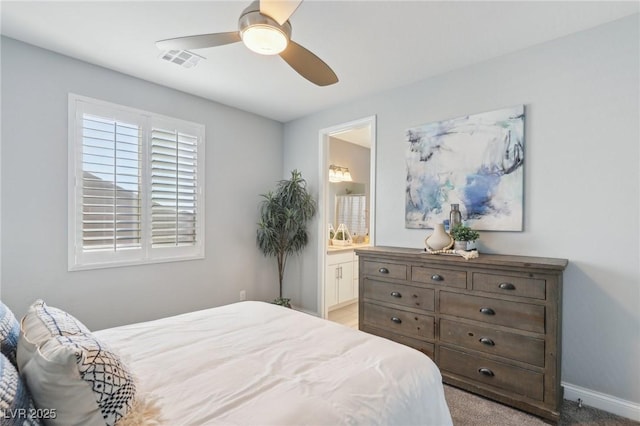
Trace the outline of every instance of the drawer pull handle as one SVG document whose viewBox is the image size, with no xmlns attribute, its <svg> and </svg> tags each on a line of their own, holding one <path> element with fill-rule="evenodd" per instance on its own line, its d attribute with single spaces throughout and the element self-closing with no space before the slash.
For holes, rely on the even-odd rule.
<svg viewBox="0 0 640 426">
<path fill-rule="evenodd" d="M 479 368 L 478 371 L 479 373 L 489 377 L 493 377 L 494 375 L 494 374 L 491 369 L 485 368 Z"/>
<path fill-rule="evenodd" d="M 435 274 L 430 278 L 434 281 L 442 281 L 444 280 L 442 276 L 438 274 Z"/>
<path fill-rule="evenodd" d="M 401 293 L 395 291 L 390 293 L 391 296 L 396 298 L 400 298 L 402 297 Z"/>
<path fill-rule="evenodd" d="M 488 346 L 494 346 L 495 344 L 491 339 L 483 337 L 484 338 L 480 338 L 479 341 L 481 343 Z"/>
<path fill-rule="evenodd" d="M 480 313 L 487 315 L 495 315 L 495 311 L 494 310 L 490 308 L 483 307 L 479 309 Z"/>
<path fill-rule="evenodd" d="M 397 324 L 401 324 L 402 322 L 402 320 L 400 318 L 396 317 L 392 317 L 389 319 L 393 322 Z"/>
<path fill-rule="evenodd" d="M 499 288 L 505 290 L 515 290 L 516 288 L 512 283 L 504 282 L 499 284 Z"/>
<path fill-rule="evenodd" d="M 379 269 L 379 273 L 386 274 L 390 273 L 389 272 L 389 270 L 387 268 L 383 267 Z"/>
</svg>

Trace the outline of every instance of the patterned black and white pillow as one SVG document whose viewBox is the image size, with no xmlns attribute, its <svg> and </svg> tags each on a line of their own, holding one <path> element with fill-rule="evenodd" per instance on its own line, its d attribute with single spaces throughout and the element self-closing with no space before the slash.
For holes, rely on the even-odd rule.
<svg viewBox="0 0 640 426">
<path fill-rule="evenodd" d="M 14 366 L 17 366 L 16 361 L 16 352 L 20 330 L 19 324 L 13 313 L 5 304 L 0 301 L 0 352 L 5 355 Z"/>
<path fill-rule="evenodd" d="M 112 426 L 127 415 L 133 406 L 136 395 L 136 387 L 134 378 L 131 372 L 114 351 L 90 332 L 87 327 L 71 315 L 59 309 L 47 306 L 44 302 L 40 301 L 33 304 L 23 319 L 18 351 L 18 366 L 32 393 L 36 406 L 56 409 L 56 420 L 48 423 L 61 425 L 74 424 L 99 424 Z"/>
<path fill-rule="evenodd" d="M 0 423 L 3 425 L 28 426 L 33 426 L 40 425 L 40 421 L 33 415 L 37 414 L 30 394 L 23 382 L 16 369 L 6 356 L 0 353 Z"/>
</svg>

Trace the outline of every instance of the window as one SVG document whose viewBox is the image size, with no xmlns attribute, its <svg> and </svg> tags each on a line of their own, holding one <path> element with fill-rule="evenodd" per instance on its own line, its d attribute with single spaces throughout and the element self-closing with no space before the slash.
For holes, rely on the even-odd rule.
<svg viewBox="0 0 640 426">
<path fill-rule="evenodd" d="M 336 195 L 336 215 L 338 224 L 344 223 L 352 236 L 358 235 L 365 236 L 368 232 L 366 224 L 366 195 Z"/>
<path fill-rule="evenodd" d="M 69 101 L 69 270 L 192 259 L 204 257 L 204 126 L 147 112 L 70 94 Z"/>
</svg>

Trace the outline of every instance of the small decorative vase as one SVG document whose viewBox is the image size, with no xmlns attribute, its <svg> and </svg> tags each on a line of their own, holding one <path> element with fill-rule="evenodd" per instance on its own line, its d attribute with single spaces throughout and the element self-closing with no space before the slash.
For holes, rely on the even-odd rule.
<svg viewBox="0 0 640 426">
<path fill-rule="evenodd" d="M 459 204 L 451 204 L 451 208 L 449 218 L 449 228 L 450 232 L 456 225 L 458 225 L 462 223 L 462 218 L 461 213 L 459 209 Z"/>
<path fill-rule="evenodd" d="M 428 250 L 439 250 L 446 249 L 450 248 L 453 244 L 453 239 L 445 230 L 444 225 L 445 224 L 442 223 L 434 225 L 434 232 L 429 236 L 425 240 L 425 244 Z"/>
<path fill-rule="evenodd" d="M 332 241 L 335 235 L 335 230 L 332 224 L 330 222 L 328 225 L 328 245 L 330 246 L 332 245 Z"/>
</svg>

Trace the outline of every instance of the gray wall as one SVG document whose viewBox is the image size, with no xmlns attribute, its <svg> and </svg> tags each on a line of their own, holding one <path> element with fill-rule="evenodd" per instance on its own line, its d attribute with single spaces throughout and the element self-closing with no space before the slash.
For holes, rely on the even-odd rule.
<svg viewBox="0 0 640 426">
<path fill-rule="evenodd" d="M 633 402 L 640 403 L 640 360 L 639 181 L 639 38 L 638 14 L 606 25 L 419 82 L 413 85 L 372 96 L 288 123 L 285 127 L 285 169 L 297 166 L 309 179 L 311 187 L 318 189 L 318 160 L 318 130 L 372 115 L 377 115 L 376 205 L 375 244 L 421 248 L 428 231 L 404 229 L 406 129 L 421 124 L 519 104 L 526 104 L 525 232 L 481 232 L 480 252 L 488 252 L 567 258 L 570 262 L 565 274 L 562 379 L 566 382 Z M 287 279 L 286 288 L 300 296 L 296 302 L 311 310 L 317 310 L 317 239 L 315 235 L 310 243 L 316 245 L 307 251 Z"/>
<path fill-rule="evenodd" d="M 353 181 L 365 184 L 368 191 L 370 176 L 370 149 L 359 145 L 335 138 L 329 137 L 329 163 L 349 168 Z"/>
<path fill-rule="evenodd" d="M 2 38 L 2 58 L 2 300 L 20 315 L 35 298 L 43 298 L 48 304 L 66 309 L 93 329 L 102 328 L 239 301 L 239 290 L 246 290 L 248 299 L 269 300 L 278 295 L 276 261 L 262 257 L 255 244 L 255 232 L 258 215 L 259 194 L 270 190 L 282 176 L 283 124 L 66 57 L 10 39 Z M 67 272 L 67 113 L 69 92 L 200 123 L 206 125 L 206 258 L 202 260 L 73 272 Z"/>
</svg>

